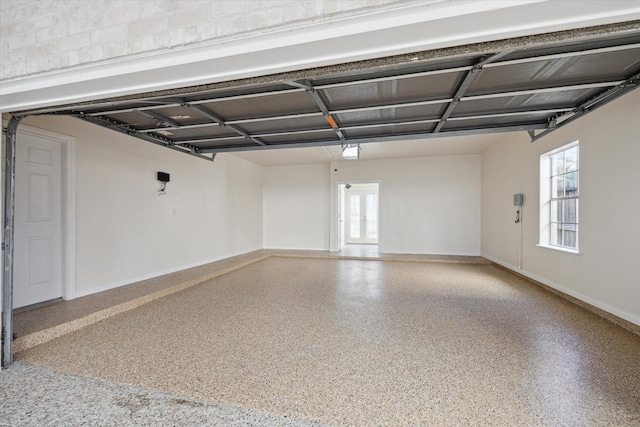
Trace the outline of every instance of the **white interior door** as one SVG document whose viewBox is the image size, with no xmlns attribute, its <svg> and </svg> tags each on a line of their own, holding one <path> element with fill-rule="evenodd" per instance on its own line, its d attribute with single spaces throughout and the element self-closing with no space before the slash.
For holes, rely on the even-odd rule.
<svg viewBox="0 0 640 427">
<path fill-rule="evenodd" d="M 16 146 L 16 179 L 14 261 L 14 308 L 21 307 L 61 297 L 63 292 L 62 283 L 62 143 L 29 134 L 20 134 Z"/>
<path fill-rule="evenodd" d="M 346 211 L 346 244 L 378 244 L 378 192 L 373 190 L 348 190 L 346 193 L 346 201 L 345 205 Z"/>
</svg>

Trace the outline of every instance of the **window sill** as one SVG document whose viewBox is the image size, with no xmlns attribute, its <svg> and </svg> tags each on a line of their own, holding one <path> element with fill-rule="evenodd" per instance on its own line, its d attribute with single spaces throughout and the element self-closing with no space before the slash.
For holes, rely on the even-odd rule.
<svg viewBox="0 0 640 427">
<path fill-rule="evenodd" d="M 542 244 L 537 244 L 536 246 L 544 248 L 572 254 L 577 255 L 582 255 L 582 254 L 579 250 L 561 247 Z"/>
</svg>

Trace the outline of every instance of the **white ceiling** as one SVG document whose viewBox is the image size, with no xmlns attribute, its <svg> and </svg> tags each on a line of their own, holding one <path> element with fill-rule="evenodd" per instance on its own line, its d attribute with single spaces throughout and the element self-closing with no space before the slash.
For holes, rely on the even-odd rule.
<svg viewBox="0 0 640 427">
<path fill-rule="evenodd" d="M 360 160 L 377 160 L 384 159 L 473 154 L 479 154 L 495 142 L 510 134 L 486 134 L 481 135 L 435 138 L 400 141 L 361 144 Z M 340 146 L 296 148 L 237 152 L 231 154 L 259 165 L 268 166 L 295 165 L 327 163 L 337 161 L 342 161 L 341 150 Z"/>
</svg>

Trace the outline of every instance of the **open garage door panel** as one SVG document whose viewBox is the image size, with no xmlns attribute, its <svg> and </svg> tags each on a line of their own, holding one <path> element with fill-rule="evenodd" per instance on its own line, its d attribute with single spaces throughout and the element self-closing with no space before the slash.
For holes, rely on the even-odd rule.
<svg viewBox="0 0 640 427">
<path fill-rule="evenodd" d="M 570 38 L 562 33 L 431 51 L 238 81 L 187 88 L 30 112 L 34 114 L 50 113 L 72 115 L 115 130 L 187 153 L 210 159 L 212 153 L 233 151 L 349 144 L 511 131 L 528 131 L 533 141 L 637 87 L 640 81 L 640 23 L 631 23 L 611 31 L 587 29 L 577 36 L 573 31 Z"/>
</svg>

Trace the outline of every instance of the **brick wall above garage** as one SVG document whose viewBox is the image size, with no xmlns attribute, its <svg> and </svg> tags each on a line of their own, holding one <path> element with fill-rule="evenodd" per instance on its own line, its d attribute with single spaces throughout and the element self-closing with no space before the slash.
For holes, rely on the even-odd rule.
<svg viewBox="0 0 640 427">
<path fill-rule="evenodd" d="M 343 17 L 359 15 L 376 10 L 418 3 L 410 0 L 228 0 L 117 0 L 96 1 L 92 0 L 60 1 L 15 0 L 0 2 L 0 80 L 98 62 L 211 41 L 221 41 L 247 35 L 307 25 Z"/>
</svg>

